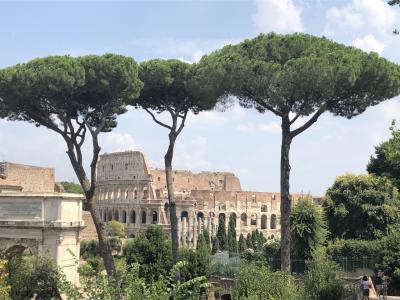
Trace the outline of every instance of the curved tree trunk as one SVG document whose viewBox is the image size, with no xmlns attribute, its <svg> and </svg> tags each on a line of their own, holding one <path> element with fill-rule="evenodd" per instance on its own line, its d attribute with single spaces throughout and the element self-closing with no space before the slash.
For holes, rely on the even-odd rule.
<svg viewBox="0 0 400 300">
<path fill-rule="evenodd" d="M 101 257 L 102 257 L 107 275 L 111 276 L 115 276 L 116 272 L 114 261 L 112 255 L 112 250 L 106 238 L 105 229 L 94 208 L 93 203 L 93 196 L 91 200 L 87 199 L 90 213 L 94 223 L 99 242 L 99 248 Z"/>
<path fill-rule="evenodd" d="M 290 223 L 291 204 L 290 191 L 289 181 L 290 177 L 290 168 L 289 155 L 290 147 L 292 139 L 290 131 L 290 124 L 288 119 L 282 117 L 282 139 L 281 143 L 280 184 L 281 201 L 280 205 L 281 217 L 281 270 L 286 272 L 290 272 L 290 244 L 291 240 Z"/>
<path fill-rule="evenodd" d="M 174 146 L 174 138 L 170 136 L 170 144 L 164 158 L 165 162 L 165 169 L 167 186 L 169 206 L 169 212 L 171 231 L 172 248 L 173 264 L 175 265 L 179 260 L 179 247 L 178 226 L 178 222 L 176 212 L 176 205 L 174 199 L 173 177 L 172 174 L 172 162 Z"/>
</svg>

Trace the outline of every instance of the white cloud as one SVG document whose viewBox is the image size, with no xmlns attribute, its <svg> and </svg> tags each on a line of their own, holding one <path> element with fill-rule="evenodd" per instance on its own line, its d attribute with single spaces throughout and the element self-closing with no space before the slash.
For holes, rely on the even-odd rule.
<svg viewBox="0 0 400 300">
<path fill-rule="evenodd" d="M 257 12 L 253 16 L 253 21 L 256 26 L 258 30 L 265 32 L 269 32 L 273 31 L 279 33 L 283 33 L 300 32 L 304 30 L 301 18 L 301 9 L 298 7 L 296 7 L 292 0 L 257 0 Z"/>
<path fill-rule="evenodd" d="M 258 132 L 279 133 L 281 130 L 281 128 L 277 122 L 263 123 L 259 123 L 249 122 L 247 123 L 240 124 L 237 126 L 237 130 L 241 132 L 250 133 Z"/>
<path fill-rule="evenodd" d="M 365 51 L 370 52 L 372 51 L 377 53 L 380 54 L 382 53 L 385 46 L 385 44 L 381 43 L 380 44 L 372 34 L 369 34 L 362 38 L 357 38 L 353 40 L 352 45 Z"/>
<path fill-rule="evenodd" d="M 196 136 L 188 142 L 178 142 L 176 145 L 174 163 L 177 169 L 185 169 L 195 171 L 211 170 L 213 166 L 211 162 L 209 162 L 207 158 L 208 146 L 207 139 L 202 136 Z"/>
<path fill-rule="evenodd" d="M 336 7 L 333 7 L 328 10 L 326 14 L 327 22 L 325 29 L 325 34 L 332 35 L 337 30 L 353 33 L 353 31 L 363 29 L 376 31 L 383 34 L 390 34 L 395 24 L 397 12 L 387 4 L 387 2 L 383 0 L 352 0 L 351 3 L 340 8 Z"/>
<path fill-rule="evenodd" d="M 399 98 L 395 98 L 395 99 L 388 101 L 385 102 L 380 105 L 380 107 L 383 113 L 384 118 L 388 121 L 395 119 L 398 119 L 400 116 L 400 107 Z"/>
<path fill-rule="evenodd" d="M 105 134 L 100 135 L 100 139 L 102 139 L 101 143 L 99 144 L 103 145 L 103 149 L 102 147 L 103 152 L 108 152 L 123 151 L 136 149 L 137 147 L 136 143 L 132 135 L 125 133 L 110 132 Z"/>
</svg>

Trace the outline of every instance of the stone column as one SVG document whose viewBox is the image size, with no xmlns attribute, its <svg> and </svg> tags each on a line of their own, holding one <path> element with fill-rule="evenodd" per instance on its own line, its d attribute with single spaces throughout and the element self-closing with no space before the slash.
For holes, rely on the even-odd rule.
<svg viewBox="0 0 400 300">
<path fill-rule="evenodd" d="M 187 242 L 187 219 L 185 216 L 182 221 L 182 245 L 185 246 L 187 245 L 186 240 Z"/>
<path fill-rule="evenodd" d="M 178 218 L 178 236 L 179 244 L 182 245 L 182 239 L 181 241 L 182 233 L 182 221 L 179 221 L 182 219 Z"/>
<path fill-rule="evenodd" d="M 193 247 L 195 248 L 197 244 L 197 237 L 198 239 L 197 230 L 197 222 L 196 215 L 193 220 L 193 225 L 192 229 L 193 233 Z"/>
<path fill-rule="evenodd" d="M 193 224 L 193 218 L 189 217 L 188 222 L 188 228 L 187 233 L 188 231 L 189 244 L 187 245 L 191 246 L 192 245 L 193 233 L 192 226 L 193 226 L 192 222 Z"/>
</svg>

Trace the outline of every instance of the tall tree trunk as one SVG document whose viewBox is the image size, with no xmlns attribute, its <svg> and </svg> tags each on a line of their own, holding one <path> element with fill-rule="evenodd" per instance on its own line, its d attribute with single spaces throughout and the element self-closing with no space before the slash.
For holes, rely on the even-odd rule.
<svg viewBox="0 0 400 300">
<path fill-rule="evenodd" d="M 116 271 L 114 262 L 112 254 L 112 250 L 107 240 L 104 226 L 99 218 L 99 217 L 95 210 L 93 203 L 94 199 L 93 195 L 91 199 L 87 199 L 88 203 L 89 210 L 95 226 L 99 242 L 99 248 L 101 257 L 102 257 L 107 275 L 112 276 L 116 276 Z"/>
<path fill-rule="evenodd" d="M 172 248 L 173 264 L 175 265 L 179 260 L 179 248 L 178 225 L 178 221 L 176 213 L 176 204 L 174 198 L 173 178 L 172 171 L 172 163 L 174 147 L 175 139 L 170 133 L 170 142 L 167 153 L 166 153 L 164 158 L 165 162 L 165 169 L 167 186 L 169 206 L 169 212 L 171 231 Z"/>
<path fill-rule="evenodd" d="M 282 137 L 281 146 L 280 183 L 281 201 L 280 205 L 281 217 L 281 269 L 286 272 L 290 272 L 290 244 L 291 240 L 290 225 L 291 201 L 290 194 L 290 187 L 289 183 L 290 175 L 290 169 L 289 154 L 292 138 L 291 136 L 289 119 L 284 117 L 282 119 Z"/>
</svg>

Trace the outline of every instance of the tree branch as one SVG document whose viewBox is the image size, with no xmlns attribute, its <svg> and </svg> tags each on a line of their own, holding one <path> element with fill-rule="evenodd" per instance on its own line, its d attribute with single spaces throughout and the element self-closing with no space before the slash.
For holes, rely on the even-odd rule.
<svg viewBox="0 0 400 300">
<path fill-rule="evenodd" d="M 320 116 L 326 109 L 324 104 L 306 123 L 294 130 L 293 129 L 290 133 L 292 139 L 293 138 L 307 129 L 313 124 L 317 121 Z"/>
<path fill-rule="evenodd" d="M 146 112 L 150 114 L 154 121 L 158 124 L 170 130 L 172 130 L 172 127 L 164 123 L 163 123 L 157 119 L 156 119 L 155 115 L 149 110 L 150 109 L 144 108 Z"/>
</svg>

